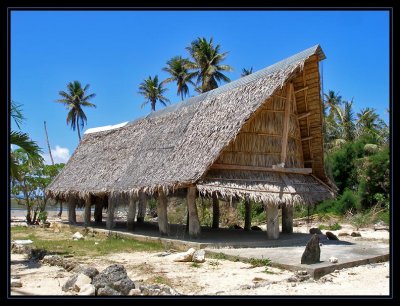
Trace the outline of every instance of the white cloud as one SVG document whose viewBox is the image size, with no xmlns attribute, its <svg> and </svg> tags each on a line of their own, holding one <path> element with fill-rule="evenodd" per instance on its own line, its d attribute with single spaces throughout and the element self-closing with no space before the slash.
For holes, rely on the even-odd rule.
<svg viewBox="0 0 400 306">
<path fill-rule="evenodd" d="M 56 145 L 55 149 L 51 149 L 52 154 L 54 161 L 54 163 L 65 163 L 69 160 L 70 156 L 69 150 L 70 149 L 61 147 L 58 145 Z M 42 155 L 45 161 L 45 164 L 51 164 L 51 159 L 49 154 L 47 153 L 43 154 Z"/>
</svg>

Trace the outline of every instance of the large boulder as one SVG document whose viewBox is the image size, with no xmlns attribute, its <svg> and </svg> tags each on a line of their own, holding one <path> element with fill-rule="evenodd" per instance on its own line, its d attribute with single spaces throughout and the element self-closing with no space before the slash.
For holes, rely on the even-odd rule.
<svg viewBox="0 0 400 306">
<path fill-rule="evenodd" d="M 81 287 L 79 292 L 78 295 L 87 296 L 94 296 L 95 294 L 95 287 L 91 284 L 86 284 Z"/>
<path fill-rule="evenodd" d="M 84 274 L 78 274 L 77 279 L 76 277 L 75 283 L 73 287 L 73 290 L 79 292 L 84 285 L 91 284 L 92 281 L 91 278 Z"/>
<path fill-rule="evenodd" d="M 309 231 L 310 234 L 319 234 L 317 235 L 322 234 L 321 230 L 318 228 L 311 228 Z"/>
<path fill-rule="evenodd" d="M 78 277 L 78 274 L 75 274 L 73 275 L 66 281 L 62 287 L 62 290 L 66 292 L 66 291 L 73 290 L 74 288 L 75 283 Z"/>
<path fill-rule="evenodd" d="M 320 253 L 319 236 L 315 233 L 307 244 L 304 252 L 302 255 L 301 260 L 301 264 L 312 264 L 320 262 Z"/>
<path fill-rule="evenodd" d="M 205 262 L 205 251 L 202 249 L 195 251 L 193 255 L 192 260 L 194 262 L 201 263 Z"/>
<path fill-rule="evenodd" d="M 86 266 L 78 265 L 72 271 L 76 273 L 80 273 L 85 275 L 92 279 L 97 275 L 99 274 L 99 271 L 95 268 L 90 266 Z"/>
<path fill-rule="evenodd" d="M 173 261 L 178 262 L 191 262 L 193 257 L 193 254 L 197 251 L 193 248 L 191 248 L 186 252 L 178 253 L 174 255 Z"/>
<path fill-rule="evenodd" d="M 325 234 L 328 239 L 331 240 L 339 240 L 337 236 L 336 235 L 329 231 L 328 230 Z"/>
<path fill-rule="evenodd" d="M 92 283 L 96 288 L 98 295 L 101 288 L 105 288 L 102 291 L 101 289 L 102 295 L 109 295 L 108 293 L 112 293 L 112 290 L 116 291 L 123 295 L 128 295 L 131 289 L 135 289 L 135 284 L 127 275 L 126 269 L 121 265 L 117 264 L 113 264 L 94 277 Z M 116 294 L 109 294 L 114 295 Z"/>
<path fill-rule="evenodd" d="M 108 286 L 103 287 L 99 288 L 97 292 L 97 296 L 118 296 L 122 295 L 121 292 L 118 291 Z"/>
</svg>

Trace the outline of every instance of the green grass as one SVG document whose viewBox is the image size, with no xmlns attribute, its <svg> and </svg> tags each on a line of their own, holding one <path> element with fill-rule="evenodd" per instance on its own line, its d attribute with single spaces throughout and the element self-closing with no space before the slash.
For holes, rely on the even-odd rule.
<svg viewBox="0 0 400 306">
<path fill-rule="evenodd" d="M 327 226 L 322 224 L 318 226 L 319 229 L 324 230 L 339 230 L 343 227 L 338 223 L 337 222 L 335 223 Z"/>
<path fill-rule="evenodd" d="M 213 259 L 217 259 L 222 260 L 220 259 L 227 260 L 228 260 L 228 256 L 225 254 L 221 252 L 219 253 L 210 253 L 208 256 L 208 257 Z"/>
<path fill-rule="evenodd" d="M 271 260 L 267 258 L 263 259 L 251 258 L 247 261 L 253 266 L 251 267 L 265 267 L 270 265 L 271 261 Z"/>
<path fill-rule="evenodd" d="M 145 251 L 152 252 L 164 250 L 164 248 L 161 243 L 155 242 L 144 242 L 131 239 L 123 238 L 117 235 L 113 235 L 110 237 L 99 235 L 92 237 L 86 236 L 84 240 L 75 241 L 71 239 L 72 231 L 66 230 L 66 232 L 54 234 L 49 230 L 41 228 L 11 227 L 11 235 L 12 239 L 29 239 L 33 241 L 33 247 L 45 250 L 49 253 L 58 254 L 78 256 L 89 256 L 104 255 L 112 253 L 123 252 Z"/>
<path fill-rule="evenodd" d="M 191 267 L 195 268 L 199 268 L 200 267 L 199 263 L 195 262 L 192 262 L 191 265 Z"/>
<path fill-rule="evenodd" d="M 157 284 L 163 284 L 171 287 L 172 285 L 171 280 L 165 276 L 157 275 L 146 280 L 146 283 Z"/>
</svg>

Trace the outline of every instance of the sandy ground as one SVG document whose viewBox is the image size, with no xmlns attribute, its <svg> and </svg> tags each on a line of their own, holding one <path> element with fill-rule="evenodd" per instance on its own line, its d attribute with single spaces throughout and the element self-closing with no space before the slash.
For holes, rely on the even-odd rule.
<svg viewBox="0 0 400 306">
<path fill-rule="evenodd" d="M 389 262 L 365 265 L 336 271 L 317 280 L 309 279 L 302 282 L 289 282 L 288 279 L 295 273 L 277 268 L 268 267 L 266 272 L 264 267 L 252 268 L 250 264 L 219 259 L 206 258 L 206 262 L 196 266 L 191 263 L 181 263 L 173 262 L 173 255 L 162 256 L 158 253 L 136 252 L 132 253 L 118 253 L 102 257 L 89 258 L 81 257 L 73 259 L 79 263 L 94 266 L 100 271 L 114 263 L 124 264 L 130 278 L 135 281 L 143 281 L 147 283 L 164 283 L 170 286 L 183 295 L 319 295 L 389 295 Z M 26 260 L 25 255 L 11 254 L 11 278 L 18 278 L 22 283 L 22 288 L 12 288 L 11 295 L 66 295 L 60 288 L 72 274 L 60 267 L 43 265 Z M 363 238 L 352 238 L 376 241 L 383 241 L 388 242 L 389 232 L 370 229 L 360 229 Z M 307 232 L 312 225 L 304 225 L 294 228 L 294 232 Z M 349 225 L 343 225 L 342 229 L 333 233 L 346 232 L 351 233 L 354 229 Z"/>
</svg>

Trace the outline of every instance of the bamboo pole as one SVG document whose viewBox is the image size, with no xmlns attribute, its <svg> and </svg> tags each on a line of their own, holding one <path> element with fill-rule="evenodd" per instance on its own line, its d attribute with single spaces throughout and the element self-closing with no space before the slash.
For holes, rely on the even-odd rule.
<svg viewBox="0 0 400 306">
<path fill-rule="evenodd" d="M 278 212 L 278 206 L 271 203 L 267 203 L 267 235 L 268 239 L 278 239 L 279 237 L 279 227 Z"/>
<path fill-rule="evenodd" d="M 216 229 L 219 228 L 220 211 L 219 206 L 219 201 L 217 197 L 216 193 L 213 193 L 212 197 L 213 215 L 212 228 Z"/>
<path fill-rule="evenodd" d="M 132 194 L 129 198 L 129 203 L 127 221 L 127 228 L 129 231 L 133 231 L 135 226 L 136 205 L 136 197 L 133 195 Z"/>
</svg>

